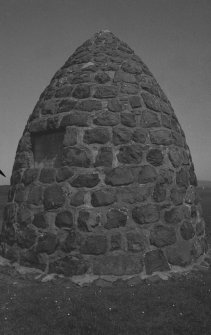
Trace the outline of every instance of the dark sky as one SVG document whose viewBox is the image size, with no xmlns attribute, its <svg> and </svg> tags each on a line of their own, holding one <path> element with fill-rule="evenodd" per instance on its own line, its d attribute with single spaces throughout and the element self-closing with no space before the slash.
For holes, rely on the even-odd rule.
<svg viewBox="0 0 211 335">
<path fill-rule="evenodd" d="M 103 29 L 109 29 L 118 37 L 129 44 L 148 66 L 164 90 L 171 102 L 186 135 L 187 142 L 191 150 L 198 179 L 211 180 L 211 30 L 211 0 L 205 0 L 0 0 L 0 147 L 0 167 L 8 177 L 7 180 L 0 178 L 0 183 L 8 183 L 14 159 L 17 143 L 21 136 L 28 118 L 39 96 L 54 74 L 64 63 L 77 47 L 96 32 Z"/>
</svg>

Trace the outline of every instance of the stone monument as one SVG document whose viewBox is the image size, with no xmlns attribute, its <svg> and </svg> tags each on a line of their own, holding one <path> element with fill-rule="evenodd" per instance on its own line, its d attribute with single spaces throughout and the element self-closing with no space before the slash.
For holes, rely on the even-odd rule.
<svg viewBox="0 0 211 335">
<path fill-rule="evenodd" d="M 176 266 L 184 268 L 197 262 L 207 251 L 204 220 L 196 188 L 197 182 L 189 149 L 186 142 L 184 133 L 168 99 L 147 67 L 128 45 L 120 40 L 109 31 L 101 31 L 81 45 L 54 76 L 50 83 L 41 95 L 28 121 L 18 145 L 11 179 L 11 183 L 1 236 L 1 255 L 22 265 L 38 268 L 49 273 L 63 274 L 67 276 L 80 275 L 87 273 L 97 275 L 114 275 L 118 276 L 140 273 L 150 275 L 158 271 L 170 271 Z"/>
</svg>

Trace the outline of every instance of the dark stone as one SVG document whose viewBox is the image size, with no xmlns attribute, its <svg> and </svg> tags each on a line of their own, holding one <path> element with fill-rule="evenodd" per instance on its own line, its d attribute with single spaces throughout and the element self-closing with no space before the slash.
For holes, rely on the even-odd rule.
<svg viewBox="0 0 211 335">
<path fill-rule="evenodd" d="M 133 134 L 132 137 L 133 141 L 140 143 L 145 143 L 147 135 L 147 131 L 144 129 L 136 129 Z"/>
<path fill-rule="evenodd" d="M 27 202 L 30 204 L 37 205 L 41 204 L 43 199 L 43 190 L 42 186 L 32 186 L 30 190 L 28 196 Z"/>
<path fill-rule="evenodd" d="M 65 98 L 70 97 L 72 92 L 73 88 L 72 86 L 67 86 L 60 88 L 55 91 L 55 97 L 58 98 Z"/>
<path fill-rule="evenodd" d="M 48 232 L 44 232 L 46 233 L 41 233 L 43 234 L 39 236 L 36 247 L 36 252 L 40 253 L 44 253 L 51 254 L 55 251 L 58 243 L 57 238 L 57 236 L 52 233 Z"/>
<path fill-rule="evenodd" d="M 113 130 L 113 141 L 114 145 L 124 144 L 129 142 L 131 138 L 132 135 L 130 130 L 126 128 L 120 127 L 114 127 Z"/>
<path fill-rule="evenodd" d="M 179 187 L 183 187 L 187 188 L 189 184 L 189 178 L 187 170 L 185 168 L 181 168 L 176 174 L 176 182 Z"/>
<path fill-rule="evenodd" d="M 177 146 L 184 147 L 184 140 L 183 136 L 173 131 L 172 132 L 172 140 L 173 138 L 172 143 L 173 143 Z"/>
<path fill-rule="evenodd" d="M 89 231 L 88 224 L 90 218 L 90 214 L 89 212 L 85 210 L 81 210 L 79 213 L 78 218 L 78 228 L 80 231 L 87 232 Z"/>
<path fill-rule="evenodd" d="M 161 225 L 158 225 L 154 226 L 150 233 L 150 243 L 155 246 L 159 248 L 169 245 L 174 244 L 176 241 L 176 233 L 174 229 L 174 228 L 166 226 Z"/>
<path fill-rule="evenodd" d="M 88 265 L 86 261 L 85 261 L 81 258 L 77 256 L 71 256 L 66 256 L 62 258 L 60 258 L 49 264 L 49 273 L 54 273 L 61 274 L 68 277 L 70 276 L 77 275 L 82 275 L 86 273 L 88 269 Z"/>
<path fill-rule="evenodd" d="M 92 99 L 86 99 L 88 100 L 84 100 L 78 101 L 75 108 L 78 110 L 80 110 L 88 112 L 97 111 L 102 109 L 102 105 L 101 101 Z"/>
<path fill-rule="evenodd" d="M 119 152 L 117 155 L 118 161 L 125 164 L 137 164 L 141 163 L 143 154 L 143 147 L 137 144 L 131 144 L 133 145 L 124 146 L 120 147 Z"/>
<path fill-rule="evenodd" d="M 105 235 L 101 235 L 97 234 L 95 235 L 87 236 L 82 243 L 80 248 L 80 252 L 83 254 L 98 255 L 103 254 L 106 252 L 107 248 L 107 240 Z"/>
<path fill-rule="evenodd" d="M 110 247 L 111 245 L 110 249 L 111 251 L 121 249 L 121 239 L 122 241 L 121 235 L 120 233 L 116 233 L 112 235 L 111 234 Z"/>
<path fill-rule="evenodd" d="M 104 147 L 100 148 L 96 157 L 95 166 L 100 166 L 111 167 L 112 165 L 113 157 L 112 148 L 110 147 Z"/>
<path fill-rule="evenodd" d="M 49 183 L 49 184 L 54 182 L 55 180 L 56 174 L 56 170 L 52 168 L 43 168 L 41 171 L 39 181 L 43 183 Z"/>
<path fill-rule="evenodd" d="M 39 169 L 35 168 L 31 168 L 33 169 L 29 169 L 25 170 L 22 178 L 22 182 L 26 185 L 28 185 L 35 181 L 36 181 L 39 171 Z"/>
<path fill-rule="evenodd" d="M 117 96 L 118 90 L 116 86 L 102 85 L 97 87 L 95 92 L 94 95 L 95 98 L 103 99 L 108 98 L 112 98 Z"/>
<path fill-rule="evenodd" d="M 130 127 L 134 127 L 136 126 L 136 122 L 135 115 L 131 113 L 122 113 L 121 116 L 121 123 L 126 126 Z"/>
<path fill-rule="evenodd" d="M 132 74 L 140 74 L 142 72 L 142 68 L 141 68 L 140 64 L 137 63 L 130 60 L 123 62 L 122 66 L 121 67 L 124 71 Z"/>
<path fill-rule="evenodd" d="M 120 92 L 124 94 L 131 95 L 133 95 L 138 94 L 139 88 L 138 84 L 134 83 L 129 83 L 123 82 L 122 81 L 121 86 Z"/>
<path fill-rule="evenodd" d="M 146 204 L 148 205 L 138 206 L 134 207 L 132 211 L 132 217 L 136 223 L 141 224 L 145 224 L 152 223 L 158 221 L 160 216 L 159 213 L 158 208 L 156 205 L 150 204 Z"/>
<path fill-rule="evenodd" d="M 50 186 L 49 186 L 45 189 L 44 194 L 44 206 L 46 210 L 62 207 L 65 201 L 65 197 L 62 189 L 59 185 L 55 184 Z"/>
<path fill-rule="evenodd" d="M 13 171 L 10 180 L 11 185 L 15 185 L 19 183 L 21 183 L 22 173 L 22 171 L 21 170 L 17 171 L 19 170 L 15 171 Z M 28 169 L 23 172 L 25 173 L 27 171 L 31 171 L 31 169 Z M 22 179 L 22 181 L 25 185 L 25 179 L 26 178 Z M 29 182 L 30 180 L 29 184 L 31 181 L 31 178 L 29 178 Z"/>
<path fill-rule="evenodd" d="M 168 245 L 165 249 L 165 253 L 169 263 L 173 265 L 182 266 L 186 266 L 190 264 L 192 260 L 191 249 L 190 245 L 186 242 L 188 241 L 179 241 L 175 244 L 177 245 L 169 246 Z"/>
<path fill-rule="evenodd" d="M 26 189 L 23 184 L 17 184 L 15 188 L 15 202 L 19 203 L 24 202 L 27 200 L 27 193 Z"/>
<path fill-rule="evenodd" d="M 41 132 L 46 130 L 47 126 L 47 120 L 43 118 L 39 118 L 38 120 L 35 120 L 30 123 L 29 128 L 30 133 Z"/>
<path fill-rule="evenodd" d="M 98 72 L 95 76 L 95 80 L 100 84 L 104 84 L 109 81 L 110 81 L 110 77 L 109 76 L 106 72 L 102 71 L 100 72 Z"/>
<path fill-rule="evenodd" d="M 163 156 L 162 152 L 158 149 L 151 149 L 147 154 L 146 158 L 149 163 L 155 166 L 157 166 L 162 165 L 164 157 Z"/>
<path fill-rule="evenodd" d="M 163 145 L 168 145 L 172 144 L 172 139 L 171 132 L 167 130 L 151 130 L 150 133 L 151 142 L 154 144 Z"/>
<path fill-rule="evenodd" d="M 104 126 L 113 126 L 118 124 L 119 122 L 119 118 L 118 114 L 112 112 L 106 111 L 99 114 L 93 119 L 94 124 Z"/>
<path fill-rule="evenodd" d="M 143 106 L 143 103 L 141 97 L 137 95 L 135 95 L 130 97 L 129 96 L 129 101 L 132 108 L 137 108 Z"/>
<path fill-rule="evenodd" d="M 71 212 L 67 210 L 64 211 L 60 212 L 59 212 L 56 217 L 55 224 L 57 227 L 62 228 L 72 228 L 73 226 L 73 216 Z"/>
<path fill-rule="evenodd" d="M 79 175 L 74 179 L 70 182 L 73 187 L 84 187 L 91 188 L 95 186 L 99 183 L 100 180 L 98 174 L 82 174 L 80 175 Z"/>
<path fill-rule="evenodd" d="M 34 226 L 36 226 L 38 228 L 44 229 L 48 228 L 48 223 L 46 221 L 45 217 L 45 213 L 37 213 L 39 214 L 35 214 L 34 217 L 33 222 L 32 222 Z"/>
<path fill-rule="evenodd" d="M 173 113 L 173 110 L 170 104 L 166 103 L 159 98 L 147 92 L 143 92 L 142 95 L 145 105 L 150 109 L 152 109 L 159 112 L 163 112 L 170 115 Z"/>
<path fill-rule="evenodd" d="M 152 195 L 154 200 L 157 202 L 161 202 L 165 200 L 166 198 L 166 188 L 164 184 L 156 183 L 154 188 L 153 195 Z"/>
<path fill-rule="evenodd" d="M 136 186 L 132 187 L 130 186 L 128 187 L 122 187 L 117 190 L 117 196 L 118 202 L 122 202 L 132 204 L 138 202 L 138 203 L 147 200 L 147 198 L 151 195 L 152 189 L 151 187 L 140 186 Z"/>
<path fill-rule="evenodd" d="M 127 221 L 127 214 L 125 211 L 125 210 L 116 209 L 112 209 L 107 212 L 107 221 L 105 225 L 103 226 L 107 229 L 111 229 L 116 228 L 123 227 L 126 225 Z"/>
<path fill-rule="evenodd" d="M 69 112 L 75 108 L 76 102 L 77 101 L 73 100 L 67 99 L 69 100 L 62 99 L 60 103 L 59 104 L 58 113 L 64 113 Z"/>
<path fill-rule="evenodd" d="M 119 101 L 117 100 L 119 99 L 113 98 L 115 99 L 110 99 L 108 102 L 108 109 L 113 112 L 120 112 L 122 111 L 122 107 Z"/>
<path fill-rule="evenodd" d="M 66 127 L 66 132 L 64 136 L 63 145 L 66 146 L 73 146 L 77 144 L 77 129 L 72 127 Z"/>
<path fill-rule="evenodd" d="M 64 148 L 63 155 L 63 161 L 64 165 L 74 166 L 81 167 L 89 167 L 91 162 L 91 153 L 88 149 L 84 148 L 74 147 L 75 148 L 68 147 L 66 148 Z"/>
<path fill-rule="evenodd" d="M 166 222 L 172 224 L 177 224 L 181 222 L 183 218 L 183 212 L 181 207 L 174 207 L 170 210 L 167 210 L 165 213 L 164 217 Z"/>
<path fill-rule="evenodd" d="M 17 215 L 17 221 L 21 227 L 25 227 L 31 223 L 32 222 L 33 214 L 31 210 L 24 204 L 21 205 L 19 209 Z"/>
<path fill-rule="evenodd" d="M 65 166 L 64 167 L 58 168 L 57 171 L 56 180 L 57 182 L 61 182 L 70 178 L 74 175 L 74 173 L 69 167 Z"/>
<path fill-rule="evenodd" d="M 64 230 L 63 232 L 64 236 L 63 234 L 62 238 L 60 237 L 59 245 L 60 245 L 61 250 L 67 253 L 72 251 L 72 250 L 76 249 L 76 234 L 74 230 Z"/>
<path fill-rule="evenodd" d="M 88 126 L 88 114 L 86 112 L 82 112 L 76 111 L 78 112 L 73 112 L 63 116 L 63 117 L 60 124 L 61 127 L 74 126 L 80 126 L 78 127 Z"/>
<path fill-rule="evenodd" d="M 32 267 L 37 268 L 43 271 L 45 270 L 46 266 L 46 265 L 43 260 L 41 256 L 40 258 L 40 255 L 36 254 L 37 253 L 33 250 L 20 250 L 20 265 L 23 266 Z"/>
<path fill-rule="evenodd" d="M 135 252 L 144 252 L 146 248 L 146 238 L 144 235 L 144 234 L 139 233 L 136 231 L 130 231 L 132 232 L 127 232 L 126 236 L 127 238 L 127 243 L 128 251 Z"/>
<path fill-rule="evenodd" d="M 171 129 L 171 117 L 168 117 L 170 116 L 163 114 L 165 113 L 161 113 L 161 117 L 162 125 L 167 128 Z"/>
<path fill-rule="evenodd" d="M 122 254 L 118 254 L 120 255 L 112 255 L 100 256 L 96 259 L 95 260 L 93 266 L 93 274 L 98 275 L 114 275 L 118 276 L 134 274 L 142 272 L 143 268 L 143 264 L 141 258 L 140 260 L 140 256 L 134 255 Z"/>
<path fill-rule="evenodd" d="M 183 222 L 180 228 L 180 233 L 182 237 L 184 240 L 188 240 L 194 237 L 195 233 L 193 226 L 191 222 L 186 220 L 186 221 Z"/>
<path fill-rule="evenodd" d="M 28 226 L 23 230 L 19 230 L 17 233 L 17 244 L 22 248 L 27 248 L 27 249 L 34 245 L 36 238 L 36 234 L 35 230 Z"/>
<path fill-rule="evenodd" d="M 71 205 L 76 207 L 81 205 L 84 204 L 84 199 L 85 193 L 82 191 L 76 191 L 78 192 L 74 193 L 70 200 L 70 203 Z"/>
<path fill-rule="evenodd" d="M 134 75 L 123 71 L 122 70 L 118 70 L 117 72 L 116 70 L 113 81 L 116 82 L 123 82 L 132 83 L 136 83 L 136 79 Z"/>
<path fill-rule="evenodd" d="M 148 111 L 143 111 L 141 121 L 141 126 L 145 128 L 155 127 L 159 127 L 160 125 L 160 123 L 157 113 L 147 110 Z"/>
<path fill-rule="evenodd" d="M 192 257 L 196 259 L 198 258 L 202 255 L 208 251 L 208 247 L 206 239 L 203 237 L 195 239 L 193 244 L 192 246 L 191 255 L 194 256 Z"/>
<path fill-rule="evenodd" d="M 144 184 L 148 183 L 153 182 L 155 181 L 157 177 L 157 173 L 154 167 L 153 167 L 149 165 L 145 165 L 141 167 L 141 171 L 139 173 L 138 177 L 138 181 L 140 184 Z"/>
<path fill-rule="evenodd" d="M 4 242 L 11 246 L 16 242 L 16 232 L 14 228 L 14 226 L 7 225 L 3 224 L 2 230 L 1 232 L 0 241 L 3 242 Z M 5 258 L 4 254 L 3 255 Z"/>
<path fill-rule="evenodd" d="M 115 202 L 116 198 L 114 193 L 113 190 L 107 189 L 101 189 L 103 190 L 99 190 L 92 192 L 91 199 L 91 204 L 95 207 L 106 206 L 111 204 Z"/>
<path fill-rule="evenodd" d="M 104 144 L 108 142 L 110 138 L 108 129 L 101 127 L 95 127 L 97 128 L 88 129 L 85 131 L 83 141 L 86 143 L 90 144 L 95 143 Z"/>
<path fill-rule="evenodd" d="M 180 149 L 177 147 L 171 147 L 170 146 L 168 155 L 171 162 L 173 166 L 177 168 L 178 167 L 182 164 L 182 157 Z"/>
<path fill-rule="evenodd" d="M 60 121 L 60 117 L 58 116 L 52 116 L 54 117 L 49 117 L 47 120 L 47 131 L 51 131 L 59 128 Z"/>
<path fill-rule="evenodd" d="M 82 99 L 87 98 L 90 96 L 90 86 L 89 86 L 85 84 L 79 84 L 74 90 L 72 94 L 73 97 L 78 99 Z"/>
<path fill-rule="evenodd" d="M 166 271 L 170 270 L 168 263 L 162 251 L 163 250 L 157 249 L 155 250 L 153 250 L 146 253 L 144 260 L 146 270 L 146 274 L 149 275 L 157 271 Z"/>
<path fill-rule="evenodd" d="M 171 190 L 170 197 L 174 205 L 178 205 L 182 204 L 185 196 L 185 191 L 187 191 L 183 188 L 177 189 L 179 188 L 172 188 Z"/>
<path fill-rule="evenodd" d="M 105 182 L 107 184 L 114 186 L 126 185 L 130 184 L 134 181 L 134 177 L 132 172 L 130 168 L 122 167 L 123 168 L 118 167 L 113 169 L 112 169 L 106 173 Z"/>
<path fill-rule="evenodd" d="M 81 84 L 86 82 L 90 82 L 91 81 L 91 77 L 90 73 L 84 72 L 86 73 L 81 72 L 83 73 L 78 72 L 80 73 L 75 74 L 71 81 L 73 85 L 74 84 Z"/>
<path fill-rule="evenodd" d="M 158 179 L 159 183 L 161 183 L 172 184 L 174 175 L 174 171 L 168 168 L 169 169 L 162 168 L 164 169 L 160 169 Z"/>
</svg>

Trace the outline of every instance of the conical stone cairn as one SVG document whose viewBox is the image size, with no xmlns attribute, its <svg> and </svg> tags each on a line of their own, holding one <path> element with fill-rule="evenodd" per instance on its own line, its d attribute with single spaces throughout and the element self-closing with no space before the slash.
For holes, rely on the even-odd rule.
<svg viewBox="0 0 211 335">
<path fill-rule="evenodd" d="M 62 274 L 68 276 L 88 274 L 95 275 L 113 275 L 118 276 L 136 274 L 150 275 L 158 271 L 171 271 L 177 266 L 183 268 L 194 264 L 206 254 L 207 246 L 205 235 L 205 227 L 196 187 L 197 181 L 189 149 L 186 142 L 184 133 L 168 99 L 147 67 L 128 45 L 120 40 L 112 33 L 106 30 L 98 33 L 81 45 L 54 76 L 49 85 L 41 95 L 28 121 L 18 145 L 11 179 L 11 183 L 1 236 L 1 255 L 21 265 L 37 268 L 50 273 Z"/>
</svg>

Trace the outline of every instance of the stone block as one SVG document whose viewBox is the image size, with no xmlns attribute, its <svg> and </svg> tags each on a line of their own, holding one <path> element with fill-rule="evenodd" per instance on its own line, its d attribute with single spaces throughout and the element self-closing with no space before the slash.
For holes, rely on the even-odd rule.
<svg viewBox="0 0 211 335">
<path fill-rule="evenodd" d="M 144 184 L 153 182 L 155 181 L 157 177 L 157 173 L 155 168 L 149 165 L 146 165 L 142 166 L 138 176 L 138 181 L 140 184 Z"/>
<path fill-rule="evenodd" d="M 85 84 L 78 84 L 74 90 L 73 89 L 72 95 L 74 98 L 79 99 L 84 99 L 89 97 L 90 95 L 90 86 Z"/>
<path fill-rule="evenodd" d="M 173 167 L 177 168 L 178 167 L 182 164 L 182 159 L 181 150 L 177 147 L 170 147 L 169 150 L 168 155 L 171 162 L 173 166 Z"/>
<path fill-rule="evenodd" d="M 133 183 L 134 179 L 134 176 L 130 168 L 124 167 L 118 167 L 113 169 L 112 169 L 107 172 L 106 171 L 105 183 L 109 185 L 116 186 L 127 185 Z"/>
<path fill-rule="evenodd" d="M 73 226 L 74 221 L 73 220 L 73 215 L 70 211 L 66 210 L 65 211 L 59 212 L 56 216 L 55 225 L 59 228 L 72 228 Z"/>
<path fill-rule="evenodd" d="M 147 154 L 146 159 L 149 163 L 155 166 L 159 166 L 162 165 L 164 157 L 161 150 L 157 149 L 152 149 L 150 150 L 149 150 Z"/>
<path fill-rule="evenodd" d="M 123 227 L 126 225 L 127 221 L 127 213 L 126 209 L 116 209 L 114 208 L 108 211 L 106 216 L 107 218 L 107 220 L 104 226 L 107 229 L 111 229 L 116 228 Z"/>
<path fill-rule="evenodd" d="M 38 228 L 43 229 L 49 228 L 47 227 L 49 226 L 45 216 L 45 214 L 46 213 L 43 212 L 35 214 L 33 219 L 32 224 Z"/>
<path fill-rule="evenodd" d="M 157 249 L 155 250 L 153 250 L 146 253 L 144 260 L 146 272 L 147 275 L 151 275 L 153 272 L 160 271 L 166 271 L 170 270 L 170 268 L 166 259 L 162 251 L 163 250 Z"/>
<path fill-rule="evenodd" d="M 144 129 L 136 129 L 133 134 L 132 136 L 132 140 L 135 142 L 141 143 L 145 143 L 146 141 L 147 135 L 147 131 Z"/>
<path fill-rule="evenodd" d="M 149 110 L 147 110 L 142 112 L 142 116 L 141 120 L 140 125 L 145 128 L 156 127 L 160 127 L 160 123 L 159 119 L 158 114 Z"/>
<path fill-rule="evenodd" d="M 151 130 L 150 133 L 150 137 L 151 141 L 153 144 L 164 145 L 168 145 L 172 144 L 172 136 L 170 131 L 166 130 Z"/>
<path fill-rule="evenodd" d="M 44 192 L 44 206 L 46 210 L 55 209 L 60 207 L 63 206 L 65 201 L 65 197 L 64 193 L 62 189 L 59 185 L 55 184 L 54 184 L 47 187 Z"/>
<path fill-rule="evenodd" d="M 107 111 L 105 111 L 100 114 L 96 115 L 96 116 L 93 121 L 94 123 L 94 124 L 102 126 L 114 126 L 118 124 L 120 120 L 119 117 L 119 115 L 115 113 Z"/>
<path fill-rule="evenodd" d="M 176 233 L 173 227 L 171 227 L 160 225 L 155 225 L 152 229 L 150 233 L 150 243 L 155 246 L 159 248 L 169 245 L 171 245 L 175 243 L 176 241 Z"/>
<path fill-rule="evenodd" d="M 113 233 L 115 234 L 111 235 L 110 244 L 110 250 L 112 251 L 121 249 L 122 238 L 120 233 Z"/>
<path fill-rule="evenodd" d="M 157 202 L 161 202 L 165 200 L 166 200 L 166 187 L 165 185 L 160 183 L 156 183 L 154 189 L 152 196 L 155 201 Z"/>
<path fill-rule="evenodd" d="M 39 253 L 43 253 L 52 254 L 56 249 L 58 243 L 57 236 L 54 234 L 50 232 L 44 232 L 46 233 L 41 233 L 43 234 L 39 236 L 36 247 L 36 252 Z"/>
<path fill-rule="evenodd" d="M 78 191 L 71 196 L 70 200 L 70 204 L 73 206 L 77 207 L 84 204 L 84 202 L 85 192 L 80 190 L 81 191 Z"/>
<path fill-rule="evenodd" d="M 128 251 L 133 252 L 141 252 L 143 253 L 146 249 L 147 245 L 147 241 L 145 236 L 143 233 L 136 231 L 126 232 L 127 243 L 127 247 Z"/>
<path fill-rule="evenodd" d="M 117 82 L 123 82 L 132 83 L 136 83 L 136 79 L 134 75 L 121 70 L 118 70 L 117 72 L 116 70 L 113 81 L 116 83 Z"/>
<path fill-rule="evenodd" d="M 88 126 L 88 113 L 84 112 L 80 112 L 78 111 L 76 112 L 69 113 L 65 115 L 64 115 L 61 121 L 60 126 L 61 127 L 73 126 L 84 127 Z"/>
<path fill-rule="evenodd" d="M 31 168 L 33 169 L 29 169 L 25 170 L 22 178 L 22 182 L 26 185 L 28 185 L 35 181 L 37 179 L 39 171 L 39 169 L 35 168 Z"/>
<path fill-rule="evenodd" d="M 81 174 L 79 175 L 71 181 L 70 180 L 70 184 L 74 187 L 84 187 L 91 188 L 95 186 L 99 183 L 100 180 L 98 174 L 94 173 L 96 174 Z"/>
<path fill-rule="evenodd" d="M 117 112 L 117 113 L 122 111 L 122 106 L 119 101 L 118 99 L 114 98 L 112 100 L 111 98 L 108 102 L 108 109 L 113 112 Z"/>
<path fill-rule="evenodd" d="M 93 99 L 88 99 L 84 100 L 78 101 L 75 107 L 75 109 L 88 112 L 97 111 L 102 109 L 102 105 L 101 101 Z"/>
<path fill-rule="evenodd" d="M 132 108 L 136 108 L 144 106 L 143 105 L 142 98 L 138 95 L 133 95 L 135 96 L 130 96 L 129 99 L 130 104 Z"/>
<path fill-rule="evenodd" d="M 184 214 L 183 215 L 183 210 L 181 206 L 177 207 L 174 207 L 171 209 L 170 210 L 166 210 L 165 214 L 164 215 L 165 221 L 170 224 L 177 224 L 181 222 L 183 218 Z"/>
<path fill-rule="evenodd" d="M 90 144 L 95 143 L 103 144 L 107 143 L 110 139 L 110 137 L 108 129 L 103 127 L 95 127 L 97 128 L 89 129 L 85 130 L 85 131 L 83 139 L 84 143 Z"/>
<path fill-rule="evenodd" d="M 113 98 L 117 96 L 118 90 L 116 86 L 102 85 L 100 86 L 98 86 L 95 91 L 94 96 L 95 98 L 104 99 L 109 98 Z"/>
<path fill-rule="evenodd" d="M 63 149 L 63 163 L 64 165 L 80 167 L 89 167 L 91 162 L 91 153 L 88 149 L 80 147 L 68 147 Z"/>
<path fill-rule="evenodd" d="M 20 230 L 16 233 L 17 239 L 17 243 L 20 247 L 24 249 L 25 248 L 27 249 L 31 247 L 35 244 L 36 238 L 36 233 L 34 229 L 28 226 L 22 230 Z"/>
<path fill-rule="evenodd" d="M 142 259 L 140 256 L 136 255 L 122 254 L 118 254 L 120 255 L 113 255 L 101 256 L 96 259 L 95 260 L 93 266 L 93 274 L 98 275 L 114 275 L 118 276 L 134 274 L 142 272 L 143 268 L 143 264 Z"/>
<path fill-rule="evenodd" d="M 193 238 L 195 234 L 195 231 L 193 226 L 191 222 L 191 221 L 186 220 L 184 221 L 183 222 L 180 227 L 180 233 L 182 237 L 184 240 L 188 240 Z"/>
<path fill-rule="evenodd" d="M 175 188 L 175 187 L 171 189 L 170 198 L 172 200 L 173 204 L 177 206 L 177 205 L 181 205 L 183 203 L 185 195 L 186 189 L 184 188 Z"/>
<path fill-rule="evenodd" d="M 121 116 L 121 123 L 126 126 L 129 127 L 134 127 L 136 126 L 136 122 L 135 115 L 131 113 L 122 113 Z"/>
<path fill-rule="evenodd" d="M 116 198 L 114 191 L 110 189 L 101 189 L 103 190 L 99 190 L 92 192 L 91 197 L 91 203 L 94 207 L 107 206 L 115 202 Z"/>
<path fill-rule="evenodd" d="M 66 127 L 66 132 L 64 136 L 63 145 L 66 146 L 73 146 L 77 144 L 77 129 L 72 127 Z"/>
<path fill-rule="evenodd" d="M 29 192 L 27 201 L 29 204 L 38 205 L 42 204 L 43 196 L 43 187 L 41 186 L 35 186 L 31 187 Z"/>
<path fill-rule="evenodd" d="M 176 171 L 176 183 L 179 187 L 183 187 L 187 188 L 189 184 L 189 178 L 187 170 L 185 168 L 181 168 L 177 173 Z"/>
<path fill-rule="evenodd" d="M 112 148 L 110 147 L 103 147 L 101 148 L 100 148 L 96 157 L 95 164 L 96 168 L 98 166 L 110 167 L 112 166 L 113 158 Z"/>
<path fill-rule="evenodd" d="M 115 145 L 124 144 L 129 142 L 132 136 L 131 130 L 123 127 L 114 127 L 113 130 L 113 144 Z"/>
<path fill-rule="evenodd" d="M 52 168 L 44 168 L 42 169 L 41 170 L 39 180 L 40 182 L 50 184 L 54 182 L 56 177 L 56 170 Z"/>
<path fill-rule="evenodd" d="M 102 71 L 101 71 L 97 73 L 96 72 L 95 78 L 96 82 L 98 82 L 100 84 L 104 84 L 110 81 L 111 78 L 109 76 L 106 72 Z"/>
<path fill-rule="evenodd" d="M 101 235 L 97 234 L 95 235 L 90 235 L 86 237 L 85 238 L 80 247 L 80 252 L 83 254 L 97 255 L 104 254 L 107 250 L 107 240 L 105 235 Z"/>
<path fill-rule="evenodd" d="M 119 152 L 117 155 L 118 161 L 125 164 L 137 164 L 141 163 L 143 154 L 143 147 L 137 144 L 131 144 L 133 145 L 123 146 L 119 148 Z"/>
<path fill-rule="evenodd" d="M 135 222 L 139 224 L 147 224 L 152 223 L 158 221 L 160 216 L 159 211 L 157 206 L 152 204 L 146 204 L 148 205 L 137 206 L 133 208 L 132 213 L 132 217 Z"/>
<path fill-rule="evenodd" d="M 76 256 L 70 256 L 72 255 L 63 257 L 51 262 L 49 265 L 49 273 L 54 273 L 61 274 L 68 277 L 70 276 L 77 275 L 82 275 L 86 273 L 88 269 L 88 263 L 80 257 Z"/>
<path fill-rule="evenodd" d="M 61 182 L 66 180 L 70 178 L 74 175 L 74 173 L 69 167 L 65 166 L 57 169 L 56 180 L 57 182 Z"/>
</svg>

